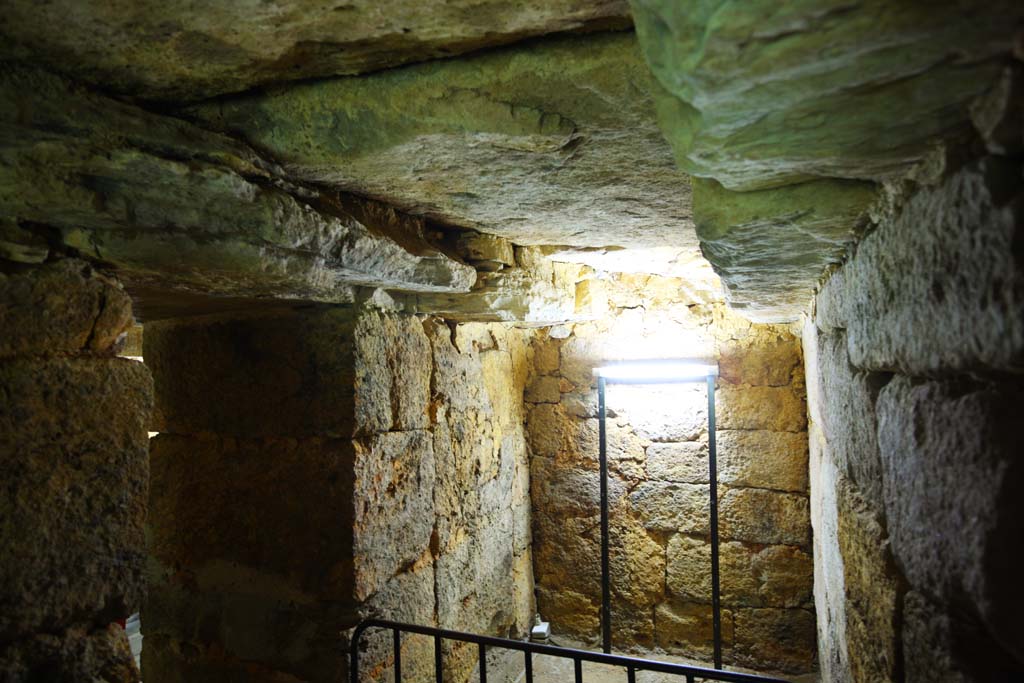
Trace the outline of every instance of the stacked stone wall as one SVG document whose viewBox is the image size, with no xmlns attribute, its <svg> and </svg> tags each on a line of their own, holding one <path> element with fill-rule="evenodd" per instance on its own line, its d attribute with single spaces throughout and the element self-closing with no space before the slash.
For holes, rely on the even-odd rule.
<svg viewBox="0 0 1024 683">
<path fill-rule="evenodd" d="M 348 629 L 367 616 L 503 635 L 522 635 L 533 612 L 527 460 L 520 399 L 529 369 L 528 348 L 520 332 L 495 325 L 446 325 L 444 321 L 348 308 L 328 308 L 239 316 L 184 319 L 146 325 L 145 357 L 156 379 L 159 436 L 153 438 L 150 595 L 144 614 L 143 669 L 149 681 L 346 681 Z M 432 645 L 425 638 L 406 639 L 402 675 L 409 680 L 432 680 Z M 371 636 L 366 639 L 362 670 L 373 679 L 390 680 L 390 637 Z M 446 649 L 450 680 L 462 680 L 475 660 L 475 650 Z"/>
<path fill-rule="evenodd" d="M 803 672 L 814 670 L 815 648 L 804 385 L 800 342 L 786 327 L 749 324 L 719 304 L 695 304 L 685 299 L 680 281 L 667 278 L 623 275 L 588 281 L 587 297 L 609 313 L 601 320 L 542 332 L 535 341 L 534 376 L 526 392 L 528 432 L 531 446 L 535 568 L 539 611 L 552 622 L 555 638 L 595 644 L 599 636 L 600 577 L 597 395 L 592 369 L 606 360 L 651 357 L 695 357 L 718 360 L 720 371 L 716 394 L 724 656 L 727 663 L 765 670 Z M 609 385 L 607 393 L 611 523 L 612 631 L 616 651 L 663 652 L 708 662 L 711 652 L 711 616 L 707 399 L 703 383 L 673 387 Z"/>
<path fill-rule="evenodd" d="M 1019 619 L 1024 603 L 1018 563 L 1024 535 L 1024 475 L 1019 410 L 1024 394 L 1024 275 L 1020 229 L 1023 203 L 1020 156 L 993 154 L 965 162 L 948 159 L 944 173 L 928 183 L 889 186 L 889 205 L 853 254 L 822 286 L 803 334 L 810 406 L 812 519 L 815 529 L 815 586 L 823 681 L 1012 681 L 1024 671 L 1024 632 Z M 1020 151 L 1019 124 L 1014 150 Z"/>
<path fill-rule="evenodd" d="M 29 265 L 0 261 L 0 482 L 0 672 L 0 681 L 138 681 L 138 674 L 123 628 L 116 623 L 136 610 L 144 595 L 144 530 L 148 476 L 146 425 L 152 405 L 151 375 L 141 363 L 114 357 L 123 334 L 132 323 L 131 302 L 116 282 L 95 272 L 87 263 L 69 259 Z"/>
</svg>

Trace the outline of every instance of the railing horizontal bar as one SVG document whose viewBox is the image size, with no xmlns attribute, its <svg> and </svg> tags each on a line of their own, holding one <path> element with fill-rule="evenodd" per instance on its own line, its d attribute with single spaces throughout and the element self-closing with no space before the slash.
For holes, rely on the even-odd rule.
<svg viewBox="0 0 1024 683">
<path fill-rule="evenodd" d="M 731 683 L 788 683 L 783 679 L 672 663 L 635 657 L 616 655 L 518 640 L 468 633 L 379 619 L 371 619 L 360 622 L 353 634 L 353 649 L 364 631 L 369 628 L 398 629 L 405 632 L 435 637 L 436 656 L 440 654 L 440 638 L 519 651 L 624 667 L 631 666 L 638 670 L 681 675 Z"/>
</svg>

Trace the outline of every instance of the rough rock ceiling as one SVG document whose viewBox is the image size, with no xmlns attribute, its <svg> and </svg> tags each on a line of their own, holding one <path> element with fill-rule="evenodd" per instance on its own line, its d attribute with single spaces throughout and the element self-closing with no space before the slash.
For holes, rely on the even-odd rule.
<svg viewBox="0 0 1024 683">
<path fill-rule="evenodd" d="M 756 320 L 787 320 L 799 315 L 824 268 L 842 259 L 849 245 L 866 226 L 873 198 L 871 182 L 895 179 L 928 160 L 941 141 L 959 137 L 969 128 L 971 104 L 993 87 L 1015 47 L 1021 51 L 1024 4 L 1016 0 L 938 2 L 877 0 L 704 0 L 682 3 L 671 0 L 631 0 L 639 40 L 651 68 L 668 96 L 658 98 L 659 120 L 682 169 L 694 175 L 695 220 L 703 251 L 722 277 L 731 304 Z"/>
<path fill-rule="evenodd" d="M 161 0 L 6 0 L 0 7 L 0 54 L 6 58 L 26 58 L 74 78 L 127 96 L 171 101 L 194 100 L 277 82 L 373 71 L 411 62 L 454 55 L 554 32 L 628 27 L 629 15 L 626 0 L 470 0 L 443 1 L 405 0 L 187 0 L 178 3 Z"/>
<path fill-rule="evenodd" d="M 318 301 L 353 297 L 351 285 L 383 286 L 410 310 L 468 311 L 487 317 L 505 305 L 507 319 L 564 317 L 575 270 L 540 264 L 542 255 L 609 268 L 624 255 L 658 273 L 695 263 L 698 246 L 722 277 L 732 304 L 756 320 L 788 320 L 801 313 L 819 276 L 868 225 L 877 187 L 936 157 L 936 146 L 967 131 L 972 102 L 991 93 L 1012 53 L 1024 58 L 1024 4 L 1017 1 L 763 0 L 631 0 L 638 33 L 606 31 L 630 23 L 624 3 L 593 0 L 504 3 L 482 0 L 320 3 L 304 0 L 186 3 L 9 0 L 0 7 L 0 57 L 61 72 L 90 87 L 159 107 L 161 116 L 104 99 L 118 114 L 104 121 L 96 95 L 37 74 L 5 79 L 2 170 L 17 190 L 0 196 L 8 206 L 0 248 L 32 250 L 34 242 L 17 231 L 55 228 L 69 245 L 133 268 L 155 282 L 176 264 L 176 287 L 272 296 L 309 290 Z M 471 228 L 508 240 L 484 255 L 448 249 L 434 235 L 438 225 L 450 232 Z M 58 115 L 66 91 L 89 116 Z M 383 203 L 360 203 L 348 191 Z"/>
<path fill-rule="evenodd" d="M 631 32 L 543 40 L 452 60 L 443 60 L 361 76 L 296 85 L 194 107 L 186 114 L 241 138 L 284 165 L 289 174 L 305 180 L 380 199 L 416 215 L 501 236 L 523 245 L 674 247 L 696 250 L 688 176 L 676 169 L 670 148 L 657 126 L 651 89 L 657 88 Z"/>
</svg>

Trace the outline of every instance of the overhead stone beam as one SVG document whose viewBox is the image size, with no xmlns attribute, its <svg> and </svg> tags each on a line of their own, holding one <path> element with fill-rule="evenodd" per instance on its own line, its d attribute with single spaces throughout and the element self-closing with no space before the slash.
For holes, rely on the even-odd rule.
<svg viewBox="0 0 1024 683">
<path fill-rule="evenodd" d="M 702 251 L 726 284 L 726 297 L 731 307 L 750 319 L 759 322 L 782 322 L 794 319 L 809 303 L 811 293 L 825 267 L 842 261 L 846 249 L 864 228 L 867 220 L 865 213 L 876 197 L 875 184 L 867 182 L 825 179 L 754 192 L 731 192 L 713 180 L 694 179 L 695 220 Z"/>
<path fill-rule="evenodd" d="M 968 3 L 892 2 L 888 0 L 799 0 L 782 4 L 774 0 L 707 0 L 683 4 L 670 0 L 631 0 L 639 41 L 651 69 L 667 94 L 659 103 L 660 120 L 682 169 L 700 177 L 712 177 L 731 190 L 763 189 L 824 176 L 876 180 L 898 176 L 925 157 L 934 140 L 966 124 L 970 102 L 993 86 L 1005 57 L 1011 53 L 1024 9 L 1017 0 Z"/>
<path fill-rule="evenodd" d="M 354 0 L 327 3 L 320 0 L 277 0 L 271 4 L 214 0 L 195 5 L 157 0 L 107 0 L 103 2 L 7 0 L 0 7 L 0 57 L 26 58 L 121 94 L 172 101 L 191 100 L 243 90 L 271 82 L 367 72 L 411 62 L 449 56 L 553 32 L 629 26 L 629 12 L 626 0 L 536 0 L 513 2 L 502 0 Z"/>
<path fill-rule="evenodd" d="M 476 279 L 475 269 L 440 252 L 422 239 L 423 222 L 392 211 L 285 183 L 275 169 L 244 146 L 176 119 L 158 115 L 91 93 L 43 72 L 8 65 L 0 77 L 0 214 L 37 240 L 43 234 L 55 246 L 74 249 L 117 270 L 127 285 L 220 296 L 269 297 L 333 302 L 350 301 L 352 286 L 383 287 L 402 291 L 449 292 L 468 291 Z"/>
<path fill-rule="evenodd" d="M 406 312 L 438 315 L 446 319 L 464 322 L 509 322 L 532 326 L 550 325 L 594 319 L 597 315 L 584 296 L 585 282 L 593 276 L 593 270 L 579 264 L 554 262 L 543 256 L 541 248 L 515 248 L 515 265 L 493 272 L 482 272 L 472 290 L 464 294 L 408 294 L 395 297 L 396 304 Z"/>
<path fill-rule="evenodd" d="M 188 107 L 184 114 L 246 140 L 263 154 L 280 162 L 293 177 L 378 199 L 413 214 L 507 238 L 518 245 L 593 247 L 671 247 L 698 251 L 692 223 L 689 176 L 679 170 L 657 124 L 652 89 L 657 88 L 632 33 L 607 33 L 547 39 L 459 58 L 418 64 L 365 75 L 294 84 Z"/>
<path fill-rule="evenodd" d="M 794 320 L 809 304 L 811 291 L 827 265 L 839 261 L 866 222 L 872 182 L 890 180 L 931 164 L 938 141 L 963 138 L 969 131 L 969 106 L 995 84 L 1024 17 L 1024 5 L 1014 0 L 998 0 L 988 3 L 913 3 L 884 0 L 803 0 L 781 3 L 771 0 L 704 0 L 682 4 L 672 0 L 631 0 L 639 43 L 662 89 L 656 91 L 659 122 L 681 169 L 695 176 L 692 202 L 702 251 L 721 277 L 731 304 L 756 321 Z"/>
</svg>

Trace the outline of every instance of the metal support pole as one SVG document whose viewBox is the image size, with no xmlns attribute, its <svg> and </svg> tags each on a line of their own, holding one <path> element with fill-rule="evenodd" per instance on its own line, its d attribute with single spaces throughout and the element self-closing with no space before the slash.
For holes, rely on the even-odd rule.
<svg viewBox="0 0 1024 683">
<path fill-rule="evenodd" d="M 612 640 L 609 547 L 608 473 L 607 454 L 606 419 L 606 406 L 605 401 L 606 381 L 604 377 L 598 377 L 599 446 L 600 492 L 601 559 L 602 603 L 602 616 L 601 620 L 603 652 L 611 654 Z"/>
<path fill-rule="evenodd" d="M 711 574 L 713 633 L 713 654 L 714 666 L 717 670 L 722 668 L 719 559 L 718 501 L 717 484 L 717 466 L 715 410 L 715 377 L 708 374 L 707 381 L 708 411 L 708 441 L 710 500 Z"/>
</svg>

